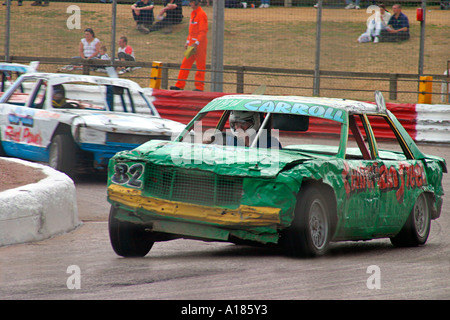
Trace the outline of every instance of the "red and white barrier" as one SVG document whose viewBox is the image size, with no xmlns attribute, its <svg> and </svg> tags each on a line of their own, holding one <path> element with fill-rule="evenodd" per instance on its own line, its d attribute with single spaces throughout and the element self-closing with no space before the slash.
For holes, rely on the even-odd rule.
<svg viewBox="0 0 450 320">
<path fill-rule="evenodd" d="M 450 143 L 450 105 L 436 105 L 393 103 L 387 103 L 387 108 L 394 114 L 414 140 L 418 141 L 440 143 Z M 186 124 L 209 102 L 215 98 L 230 94 L 228 93 L 186 91 L 178 91 L 157 89 L 153 89 L 154 104 L 161 116 L 161 117 L 171 119 Z M 328 122 L 324 127 L 319 118 L 311 118 L 309 131 L 320 133 L 339 133 L 339 126 L 334 127 L 330 127 Z M 386 138 L 394 138 L 392 131 L 388 128 L 386 123 L 384 121 L 377 123 L 371 123 L 376 136 Z"/>
<path fill-rule="evenodd" d="M 450 141 L 450 105 L 434 105 L 416 104 L 415 106 L 417 115 L 416 122 L 416 136 L 412 137 L 417 141 L 449 143 Z"/>
</svg>

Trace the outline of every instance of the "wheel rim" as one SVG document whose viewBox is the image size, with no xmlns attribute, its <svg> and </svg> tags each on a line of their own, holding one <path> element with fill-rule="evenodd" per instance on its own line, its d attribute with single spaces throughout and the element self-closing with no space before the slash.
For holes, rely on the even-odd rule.
<svg viewBox="0 0 450 320">
<path fill-rule="evenodd" d="M 312 204 L 310 210 L 310 217 L 309 222 L 310 232 L 312 243 L 316 249 L 320 250 L 326 245 L 328 236 L 328 227 L 326 211 L 322 203 L 317 198 Z"/>
<path fill-rule="evenodd" d="M 425 197 L 424 198 L 423 193 L 418 199 L 414 207 L 414 223 L 416 230 L 417 234 L 422 238 L 426 236 L 428 231 L 429 219 L 429 215 L 428 208 Z"/>
</svg>

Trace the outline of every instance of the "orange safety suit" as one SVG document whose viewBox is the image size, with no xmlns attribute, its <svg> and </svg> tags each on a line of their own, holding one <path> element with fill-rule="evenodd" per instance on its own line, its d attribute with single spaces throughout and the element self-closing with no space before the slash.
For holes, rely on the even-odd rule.
<svg viewBox="0 0 450 320">
<path fill-rule="evenodd" d="M 175 86 L 181 89 L 184 89 L 190 70 L 189 71 L 195 61 L 197 69 L 195 76 L 195 87 L 197 90 L 204 91 L 204 86 L 206 65 L 207 47 L 207 40 L 208 24 L 207 15 L 199 5 L 195 10 L 192 11 L 189 23 L 189 33 L 187 38 L 186 47 L 195 43 L 197 44 L 196 51 L 189 59 L 184 58 L 182 62 L 178 77 L 178 81 L 176 82 Z"/>
</svg>

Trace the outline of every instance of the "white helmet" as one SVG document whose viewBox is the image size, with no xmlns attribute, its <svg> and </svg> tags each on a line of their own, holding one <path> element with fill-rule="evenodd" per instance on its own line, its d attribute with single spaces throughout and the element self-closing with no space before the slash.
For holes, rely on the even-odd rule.
<svg viewBox="0 0 450 320">
<path fill-rule="evenodd" d="M 256 112 L 246 111 L 231 111 L 230 117 L 229 118 L 230 128 L 233 134 L 236 135 L 235 126 L 235 124 L 239 122 L 244 123 L 250 122 L 250 126 L 246 129 L 246 131 L 250 129 L 254 130 L 254 132 L 257 132 L 260 126 L 260 114 Z"/>
</svg>

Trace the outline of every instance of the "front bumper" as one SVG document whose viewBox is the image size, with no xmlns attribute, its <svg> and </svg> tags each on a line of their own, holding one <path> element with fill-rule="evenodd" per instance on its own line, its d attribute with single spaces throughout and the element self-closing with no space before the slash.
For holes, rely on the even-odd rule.
<svg viewBox="0 0 450 320">
<path fill-rule="evenodd" d="M 140 190 L 126 188 L 119 185 L 109 185 L 108 190 L 108 201 L 122 209 L 122 214 L 117 219 L 142 224 L 149 226 L 154 225 L 157 231 L 171 233 L 185 236 L 209 239 L 224 240 L 228 237 L 233 236 L 243 239 L 265 243 L 269 242 L 276 243 L 278 239 L 278 229 L 280 225 L 280 208 L 241 205 L 235 209 L 205 206 L 189 203 L 172 201 L 145 196 L 143 196 Z"/>
</svg>

